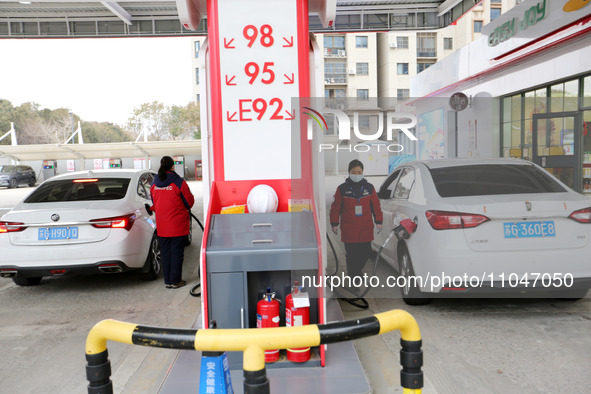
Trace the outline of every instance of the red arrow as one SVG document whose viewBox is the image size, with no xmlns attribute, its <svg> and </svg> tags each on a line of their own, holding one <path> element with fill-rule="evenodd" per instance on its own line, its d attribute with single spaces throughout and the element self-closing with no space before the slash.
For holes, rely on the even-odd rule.
<svg viewBox="0 0 591 394">
<path fill-rule="evenodd" d="M 238 119 L 233 119 L 234 117 L 237 113 L 238 112 L 234 112 L 231 116 L 229 111 L 227 111 L 227 120 L 230 122 L 236 122 L 237 120 Z"/>
<path fill-rule="evenodd" d="M 288 82 L 284 82 L 284 84 L 293 84 L 295 79 L 294 74 L 293 72 L 291 75 L 291 79 L 287 74 L 284 74 L 284 75 L 286 78 Z"/>
<path fill-rule="evenodd" d="M 229 79 L 228 80 L 228 75 L 225 76 L 226 81 L 226 85 L 229 86 L 236 86 L 236 83 L 232 83 L 232 82 L 235 78 L 235 76 L 233 76 Z"/>
<path fill-rule="evenodd" d="M 295 109 L 293 112 L 293 114 L 292 114 L 287 110 L 284 111 L 289 115 L 289 118 L 283 118 L 286 120 L 291 120 L 295 119 Z"/>
<path fill-rule="evenodd" d="M 233 38 L 228 41 L 227 43 L 226 38 L 224 38 L 224 47 L 228 49 L 234 49 L 235 47 L 236 46 L 231 46 L 231 44 L 234 40 Z"/>
<path fill-rule="evenodd" d="M 285 37 L 283 37 L 283 39 L 287 44 L 288 45 L 283 45 L 283 47 L 293 47 L 293 36 L 290 36 L 290 40 L 289 40 Z"/>
</svg>

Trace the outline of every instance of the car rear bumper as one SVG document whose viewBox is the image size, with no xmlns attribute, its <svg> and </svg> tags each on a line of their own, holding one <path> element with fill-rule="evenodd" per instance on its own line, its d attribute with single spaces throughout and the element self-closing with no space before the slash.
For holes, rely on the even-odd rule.
<svg viewBox="0 0 591 394">
<path fill-rule="evenodd" d="M 569 287 L 582 287 L 591 285 L 591 249 L 589 245 L 580 248 L 499 252 L 476 252 L 462 246 L 462 242 L 449 242 L 437 245 L 432 243 L 430 248 L 409 242 L 408 246 L 415 275 L 422 280 L 421 291 L 436 293 L 447 287 L 449 292 L 460 291 L 453 288 L 466 288 L 466 291 L 479 292 L 488 292 L 543 291 L 563 289 L 565 284 Z"/>
<path fill-rule="evenodd" d="M 65 276 L 80 274 L 118 273 L 133 270 L 138 268 L 131 268 L 121 261 L 112 260 L 110 261 L 103 261 L 91 264 L 78 265 L 74 266 L 71 265 L 67 266 L 62 265 L 38 267 L 21 267 L 6 265 L 0 266 L 0 277 L 7 278 L 11 278 L 16 276 L 23 277 Z"/>
</svg>

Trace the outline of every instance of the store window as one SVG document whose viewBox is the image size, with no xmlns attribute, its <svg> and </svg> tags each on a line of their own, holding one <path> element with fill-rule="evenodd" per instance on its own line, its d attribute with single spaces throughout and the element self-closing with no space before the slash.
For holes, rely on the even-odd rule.
<svg viewBox="0 0 591 394">
<path fill-rule="evenodd" d="M 400 75 L 408 75 L 408 63 L 397 63 L 397 74 Z"/>
<path fill-rule="evenodd" d="M 400 49 L 408 49 L 409 45 L 409 38 L 406 36 L 399 36 L 396 38 L 397 48 Z"/>
<path fill-rule="evenodd" d="M 591 76 L 588 76 L 583 79 L 583 102 L 582 104 L 584 108 L 591 108 Z"/>
<path fill-rule="evenodd" d="M 367 48 L 368 46 L 368 37 L 366 36 L 357 36 L 356 39 L 356 48 Z"/>
<path fill-rule="evenodd" d="M 368 75 L 368 63 L 356 63 L 356 74 L 359 75 Z"/>
</svg>

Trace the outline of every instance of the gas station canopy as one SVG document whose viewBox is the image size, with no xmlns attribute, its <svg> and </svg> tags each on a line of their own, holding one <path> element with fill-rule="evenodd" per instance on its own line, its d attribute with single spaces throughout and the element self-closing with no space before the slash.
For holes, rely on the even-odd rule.
<svg viewBox="0 0 591 394">
<path fill-rule="evenodd" d="M 43 160 L 52 159 L 56 160 L 77 159 L 96 159 L 108 157 L 128 158 L 155 157 L 173 154 L 176 155 L 201 155 L 201 141 L 197 140 L 193 141 L 162 141 L 140 142 L 104 143 L 80 144 L 13 145 L 0 145 L 0 157 L 7 157 L 22 161 Z"/>
<path fill-rule="evenodd" d="M 44 0 L 30 1 L 0 1 L 0 38 L 55 38 L 140 37 L 205 35 L 207 31 L 207 16 L 200 21 L 193 31 L 182 25 L 179 19 L 179 3 L 184 8 L 193 4 L 199 8 L 204 8 L 205 0 L 173 1 L 144 0 L 119 2 L 105 1 L 86 1 L 82 0 L 57 2 Z M 442 11 L 441 7 L 451 1 L 425 0 L 371 0 L 339 1 L 333 0 L 336 4 L 336 16 L 332 25 L 323 27 L 317 14 L 310 15 L 309 20 L 310 31 L 315 32 L 348 31 L 380 31 L 414 29 L 431 29 L 443 27 L 452 21 L 437 17 Z"/>
</svg>

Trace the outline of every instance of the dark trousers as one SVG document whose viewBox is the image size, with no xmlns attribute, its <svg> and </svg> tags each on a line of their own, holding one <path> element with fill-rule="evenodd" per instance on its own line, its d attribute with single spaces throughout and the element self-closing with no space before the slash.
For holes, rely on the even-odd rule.
<svg viewBox="0 0 591 394">
<path fill-rule="evenodd" d="M 347 269 L 348 275 L 352 278 L 356 276 L 362 276 L 362 270 L 366 263 L 366 262 L 370 255 L 371 251 L 371 242 L 361 242 L 359 243 L 344 243 L 346 252 L 346 257 Z"/>
<path fill-rule="evenodd" d="M 161 252 L 161 259 L 164 276 L 164 280 L 165 284 L 176 284 L 182 280 L 182 268 L 184 256 L 184 251 L 186 243 L 186 236 L 170 237 L 162 237 L 158 236 Z"/>
</svg>

